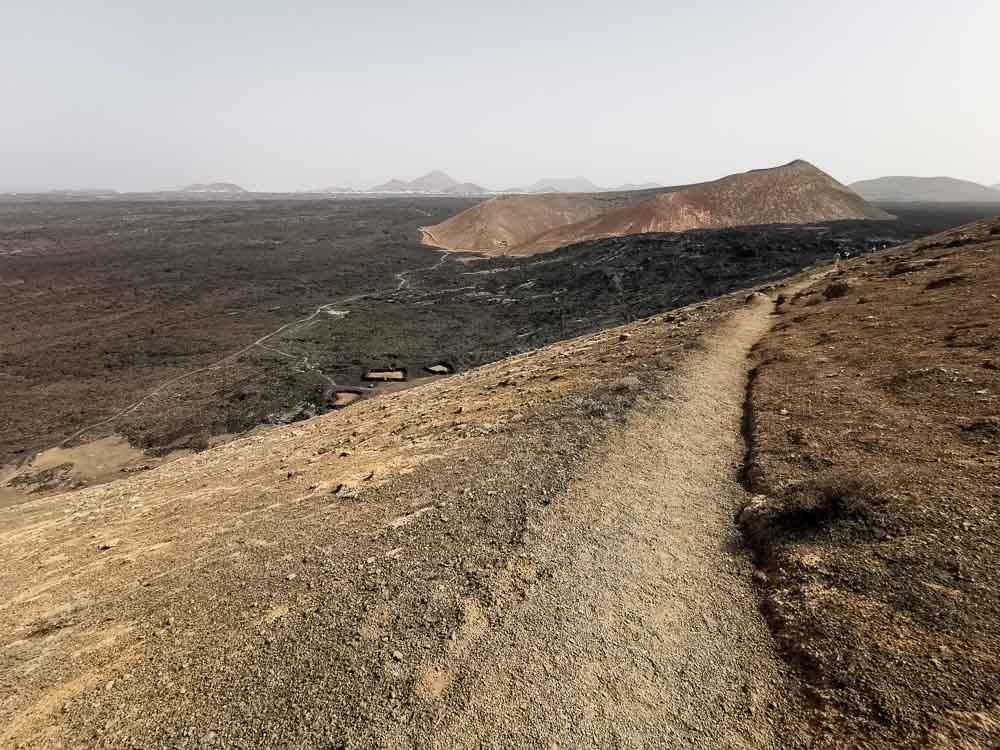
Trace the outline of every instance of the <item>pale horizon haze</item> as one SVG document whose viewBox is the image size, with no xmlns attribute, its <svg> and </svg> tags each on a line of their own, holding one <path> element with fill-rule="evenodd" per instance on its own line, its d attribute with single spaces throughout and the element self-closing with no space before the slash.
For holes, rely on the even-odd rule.
<svg viewBox="0 0 1000 750">
<path fill-rule="evenodd" d="M 500 189 L 551 177 L 583 175 L 603 187 L 632 182 L 688 183 L 804 158 L 846 183 L 885 175 L 947 176 L 1000 184 L 999 3 L 995 0 L 845 2 L 716 0 L 697 4 L 644 0 L 527 3 L 391 2 L 178 2 L 15 3 L 0 28 L 0 91 L 5 107 L 0 123 L 0 192 L 99 187 L 135 191 L 171 188 L 194 182 L 231 181 L 257 191 L 294 191 L 336 186 L 365 188 L 392 178 L 410 179 L 439 168 L 457 179 Z"/>
</svg>

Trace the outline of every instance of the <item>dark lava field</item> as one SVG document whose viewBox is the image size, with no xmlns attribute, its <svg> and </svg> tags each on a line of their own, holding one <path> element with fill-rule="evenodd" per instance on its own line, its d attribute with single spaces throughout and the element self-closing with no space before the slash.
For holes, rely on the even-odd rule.
<svg viewBox="0 0 1000 750">
<path fill-rule="evenodd" d="M 406 198 L 342 200 L 154 201 L 19 201 L 0 204 L 0 464 L 15 462 L 60 443 L 86 442 L 115 432 L 153 453 L 206 446 L 211 437 L 299 419 L 331 409 L 351 391 L 366 397 L 382 389 L 363 380 L 368 369 L 405 369 L 410 383 L 436 364 L 458 371 L 549 343 L 771 280 L 846 252 L 855 255 L 963 223 L 981 214 L 977 208 L 892 207 L 900 221 L 761 227 L 638 236 L 592 241 L 533 257 L 487 259 L 432 250 L 419 244 L 418 227 L 437 223 L 474 203 L 468 199 Z"/>
</svg>

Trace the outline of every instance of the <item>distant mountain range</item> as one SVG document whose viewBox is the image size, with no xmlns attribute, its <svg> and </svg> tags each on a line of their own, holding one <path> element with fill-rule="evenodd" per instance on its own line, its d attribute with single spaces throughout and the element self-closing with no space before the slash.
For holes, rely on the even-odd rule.
<svg viewBox="0 0 1000 750">
<path fill-rule="evenodd" d="M 586 193 L 632 191 L 659 187 L 658 183 L 627 184 L 612 188 L 599 187 L 583 176 L 564 178 L 545 178 L 525 187 L 517 187 L 504 190 L 492 190 L 470 182 L 459 182 L 440 170 L 436 170 L 411 181 L 393 179 L 371 188 L 366 192 L 379 193 L 406 193 L 464 195 L 484 195 L 496 193 L 533 194 L 558 193 Z"/>
<path fill-rule="evenodd" d="M 545 178 L 523 188 L 515 188 L 504 192 L 526 193 L 530 194 L 545 193 L 581 193 L 604 192 L 603 188 L 599 187 L 586 178 L 581 176 L 567 178 Z"/>
<path fill-rule="evenodd" d="M 393 179 L 367 189 L 359 189 L 335 185 L 301 192 L 308 194 L 353 195 L 369 193 L 376 194 L 405 194 L 471 196 L 488 196 L 500 193 L 532 194 L 555 193 L 581 193 L 636 191 L 659 187 L 656 183 L 627 184 L 612 188 L 601 188 L 582 176 L 567 178 L 545 178 L 526 187 L 503 190 L 493 190 L 472 182 L 460 182 L 441 170 L 435 170 L 413 180 Z M 244 194 L 251 192 L 237 184 L 229 182 L 213 182 L 209 183 L 197 183 L 158 192 L 229 196 Z M 84 188 L 80 189 L 56 189 L 48 191 L 50 195 L 66 197 L 112 197 L 121 194 L 113 189 Z"/>
<path fill-rule="evenodd" d="M 471 182 L 459 182 L 440 170 L 435 170 L 423 176 L 410 181 L 394 179 L 371 188 L 367 192 L 380 193 L 413 193 L 459 195 L 481 195 L 489 192 L 484 188 Z"/>
<path fill-rule="evenodd" d="M 868 201 L 890 202 L 967 203 L 1000 202 L 1000 190 L 970 181 L 947 177 L 888 176 L 854 183 L 848 186 Z"/>
<path fill-rule="evenodd" d="M 318 195 L 405 194 L 470 196 L 490 196 L 500 194 L 520 194 L 531 195 L 546 194 L 607 193 L 643 191 L 661 188 L 662 184 L 653 182 L 629 183 L 611 187 L 601 187 L 582 176 L 563 178 L 543 178 L 529 185 L 501 190 L 487 188 L 472 182 L 459 182 L 439 169 L 412 180 L 393 179 L 367 189 L 361 189 L 336 185 L 301 191 L 297 193 Z M 235 183 L 227 182 L 195 183 L 182 187 L 139 192 L 153 194 L 185 193 L 204 195 L 235 196 L 252 192 Z M 122 193 L 114 189 L 89 188 L 49 189 L 48 194 L 54 196 L 80 198 L 111 198 L 132 193 Z"/>
<path fill-rule="evenodd" d="M 642 183 L 636 184 L 630 183 L 610 188 L 598 186 L 583 176 L 568 178 L 545 178 L 523 188 L 513 188 L 502 192 L 509 193 L 530 194 L 565 193 L 590 193 L 636 191 L 662 187 L 657 183 Z"/>
<path fill-rule="evenodd" d="M 346 187 L 331 186 L 313 190 L 307 192 L 321 194 L 351 194 L 361 192 L 352 188 Z"/>
<path fill-rule="evenodd" d="M 120 195 L 118 191 L 114 189 L 82 188 L 76 189 L 55 189 L 47 191 L 47 194 L 55 196 L 90 197 L 108 197 Z"/>
<path fill-rule="evenodd" d="M 221 182 L 215 182 L 213 183 L 196 183 L 181 188 L 179 192 L 196 193 L 215 193 L 236 194 L 249 192 L 240 186 L 233 183 Z"/>
</svg>

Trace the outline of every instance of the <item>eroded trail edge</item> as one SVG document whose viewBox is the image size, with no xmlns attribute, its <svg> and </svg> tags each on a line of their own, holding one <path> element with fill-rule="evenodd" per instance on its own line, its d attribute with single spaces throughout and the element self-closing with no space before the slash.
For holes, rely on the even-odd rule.
<svg viewBox="0 0 1000 750">
<path fill-rule="evenodd" d="M 641 404 L 600 453 L 588 462 L 566 498 L 543 525 L 529 530 L 525 560 L 554 576 L 500 630 L 482 635 L 473 660 L 459 656 L 441 669 L 465 675 L 431 745 L 438 747 L 765 747 L 772 744 L 783 696 L 781 671 L 751 583 L 751 566 L 740 548 L 733 519 L 745 496 L 738 479 L 744 451 L 741 425 L 751 348 L 768 329 L 772 303 L 761 295 L 753 295 L 745 309 L 735 314 L 680 365 L 666 397 Z"/>
</svg>

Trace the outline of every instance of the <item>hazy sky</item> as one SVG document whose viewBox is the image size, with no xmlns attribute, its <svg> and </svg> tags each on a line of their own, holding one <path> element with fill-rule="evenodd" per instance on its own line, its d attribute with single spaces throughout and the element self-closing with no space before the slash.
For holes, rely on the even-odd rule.
<svg viewBox="0 0 1000 750">
<path fill-rule="evenodd" d="M 394 176 L 409 179 L 435 168 L 490 187 L 505 188 L 549 176 L 584 175 L 605 186 L 634 181 L 689 182 L 804 157 L 844 181 L 890 174 L 948 175 L 990 183 L 1000 182 L 1000 0 L 701 0 L 590 0 L 367 2 L 223 0 L 5 1 L 0 34 L 0 191 L 65 187 L 162 188 L 197 181 L 231 180 L 255 190 L 292 190 L 336 185 L 367 187 Z"/>
</svg>

